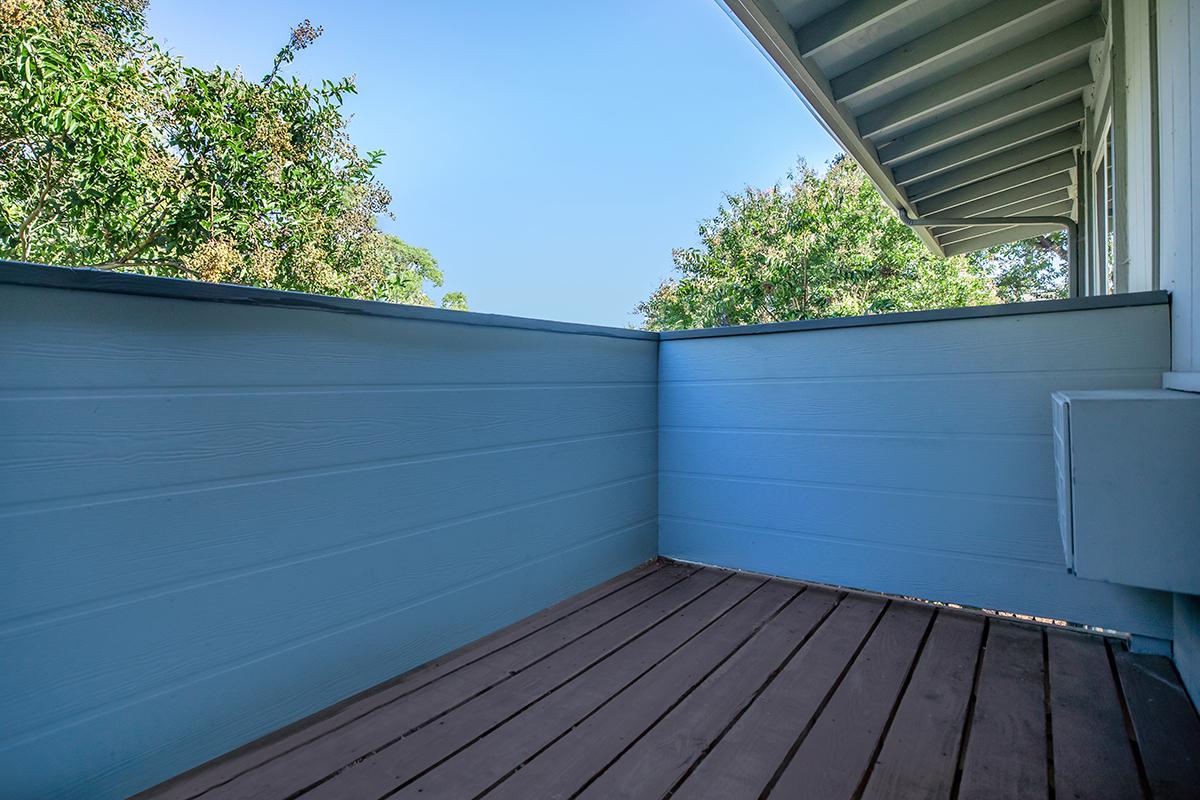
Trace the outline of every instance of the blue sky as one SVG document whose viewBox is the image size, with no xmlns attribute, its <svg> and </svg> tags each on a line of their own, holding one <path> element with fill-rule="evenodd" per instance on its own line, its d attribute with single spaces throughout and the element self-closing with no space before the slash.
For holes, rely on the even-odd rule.
<svg viewBox="0 0 1200 800">
<path fill-rule="evenodd" d="M 638 322 L 631 310 L 671 273 L 671 248 L 695 244 L 697 222 L 715 213 L 723 193 L 779 181 L 798 157 L 822 164 L 838 149 L 781 77 L 714 0 L 461 0 L 457 2 L 364 2 L 151 0 L 149 28 L 160 42 L 194 66 L 240 66 L 251 76 L 263 75 L 293 24 L 307 17 L 326 30 L 319 42 L 298 56 L 290 71 L 305 81 L 356 74 L 360 94 L 349 101 L 352 136 L 360 148 L 387 151 L 380 177 L 393 193 L 396 219 L 384 228 L 433 252 L 447 275 L 446 289 L 466 291 L 472 310 L 627 327 Z"/>
</svg>

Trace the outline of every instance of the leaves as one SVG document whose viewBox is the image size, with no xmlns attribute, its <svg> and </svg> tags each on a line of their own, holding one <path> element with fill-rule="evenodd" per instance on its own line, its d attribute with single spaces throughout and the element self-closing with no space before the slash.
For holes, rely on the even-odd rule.
<svg viewBox="0 0 1200 800">
<path fill-rule="evenodd" d="M 833 161 L 823 175 L 800 162 L 784 184 L 761 190 L 748 188 L 727 198 L 715 217 L 699 224 L 700 246 L 675 250 L 673 256 L 677 276 L 664 283 L 636 310 L 645 316 L 646 328 L 657 330 L 745 324 L 991 303 L 997 299 L 981 269 L 963 258 L 937 259 L 885 205 L 861 168 L 845 155 Z"/>
<path fill-rule="evenodd" d="M 1002 302 L 1017 302 L 1046 299 L 1060 299 L 1068 296 L 1067 233 L 1061 232 L 997 246 L 970 255 L 969 260 L 990 275 Z"/>
<path fill-rule="evenodd" d="M 342 99 L 356 91 L 351 77 L 311 87 L 278 72 L 322 32 L 307 20 L 296 27 L 263 82 L 248 81 L 238 71 L 196 69 L 163 52 L 145 32 L 144 0 L 0 0 L 0 256 L 22 260 L 128 270 L 350 296 L 432 304 L 421 288 L 424 280 L 442 280 L 431 256 L 401 243 L 378 229 L 377 215 L 388 214 L 391 196 L 375 177 L 384 152 L 360 154 L 347 133 Z"/>
</svg>

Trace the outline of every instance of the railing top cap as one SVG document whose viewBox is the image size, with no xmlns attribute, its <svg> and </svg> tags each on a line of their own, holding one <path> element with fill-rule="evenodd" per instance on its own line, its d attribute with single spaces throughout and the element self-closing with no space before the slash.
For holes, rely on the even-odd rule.
<svg viewBox="0 0 1200 800">
<path fill-rule="evenodd" d="M 474 312 L 467 312 L 286 291 L 78 268 L 58 267 L 0 260 L 0 284 L 23 285 L 269 307 L 288 308 L 491 327 L 515 328 L 560 333 L 655 341 L 750 335 L 955 320 L 1164 304 L 1169 303 L 1169 293 L 1162 291 L 970 307 L 674 331 L 656 332 Z"/>
</svg>

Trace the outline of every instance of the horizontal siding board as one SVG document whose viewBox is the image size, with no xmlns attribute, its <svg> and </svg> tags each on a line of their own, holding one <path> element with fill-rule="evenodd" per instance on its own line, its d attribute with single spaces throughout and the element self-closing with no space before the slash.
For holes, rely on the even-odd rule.
<svg viewBox="0 0 1200 800">
<path fill-rule="evenodd" d="M 1064 571 L 1056 518 L 1050 394 L 1062 387 L 1123 388 L 1158 386 L 1170 357 L 1167 306 L 1147 305 L 725 337 L 662 340 L 660 359 L 660 551 L 668 556 L 804 579 L 1090 624 L 1162 639 L 1172 636 L 1168 595 L 1078 579 Z"/>
<path fill-rule="evenodd" d="M 661 378 L 664 383 L 707 380 L 724 381 L 804 377 L 808 379 L 886 375 L 986 374 L 1019 371 L 1168 368 L 1169 358 L 1163 348 L 1169 346 L 1168 311 L 1166 304 L 866 327 L 663 341 L 661 356 Z"/>
<path fill-rule="evenodd" d="M 122 798 L 656 556 L 657 341 L 513 327 L 0 284 L 0 437 L 0 579 L 5 587 L 0 622 L 0 672 L 7 677 L 0 708 L 0 773 L 17 796 Z"/>
<path fill-rule="evenodd" d="M 4 342 L 4 390 L 272 386 L 482 385 L 536 383 L 655 382 L 655 342 L 606 337 L 358 316 L 335 313 L 0 285 L 0 341 Z M 47 359 L 54 359 L 54 369 L 46 369 Z"/>
<path fill-rule="evenodd" d="M 5 776 L 4 790 L 19 798 L 122 798 L 178 773 L 403 672 L 573 594 L 649 557 L 654 548 L 652 523 L 560 553 L 545 556 L 479 582 L 430 599 L 426 604 L 361 622 L 305 644 L 201 676 L 185 686 L 151 695 L 67 722 L 59 728 L 0 750 L 0 773 Z"/>
<path fill-rule="evenodd" d="M 796 481 L 883 489 L 982 494 L 1055 500 L 1053 456 L 1049 436 L 999 437 L 941 434 L 867 433 L 855 436 L 840 432 L 721 430 L 663 428 L 661 468 L 664 472 L 689 472 L 706 475 Z M 990 458 L 976 458 L 981 447 L 987 447 Z"/>
<path fill-rule="evenodd" d="M 850 378 L 823 380 L 788 380 L 742 383 L 662 384 L 660 395 L 661 414 L 671 427 L 728 429 L 739 428 L 783 430 L 935 433 L 939 434 L 1050 435 L 1050 394 L 1061 389 L 1109 389 L 1146 387 L 1161 379 L 1161 368 L 1152 368 L 1091 372 L 1072 371 L 961 376 Z"/>
<path fill-rule="evenodd" d="M 0 512 L 5 505 L 310 470 L 396 458 L 416 458 L 443 453 L 518 446 L 530 442 L 652 429 L 656 423 L 654 385 L 483 389 L 464 391 L 346 391 L 270 393 L 231 391 L 217 395 L 175 394 L 141 397 L 0 400 L 6 452 L 0 467 Z"/>
<path fill-rule="evenodd" d="M 660 552 L 668 558 L 786 576 L 801 575 L 812 581 L 983 608 L 1056 618 L 1123 631 L 1135 631 L 1152 638 L 1171 638 L 1171 594 L 1106 583 L 1079 580 L 1062 569 L 905 548 L 883 546 L 877 543 L 819 539 L 763 529 L 737 528 L 690 520 L 662 517 L 659 524 Z"/>
<path fill-rule="evenodd" d="M 647 513 L 655 497 L 653 476 L 640 480 L 423 533 L 396 538 L 144 597 L 134 602 L 105 605 L 9 633 L 0 646 L 0 671 L 18 682 L 38 685 L 38 693 L 8 692 L 0 700 L 0 717 L 23 723 L 11 726 L 11 736 L 183 683 L 194 676 L 289 647 L 296 643 L 414 603 L 459 585 L 520 564 L 541 553 L 553 552 L 652 521 Z"/>
<path fill-rule="evenodd" d="M 211 487 L 52 508 L 0 518 L 3 547 L 11 557 L 0 561 L 0 585 L 6 588 L 6 601 L 0 613 L 0 633 L 106 603 L 127 602 L 189 584 L 216 580 L 240 571 L 254 571 L 305 558 L 490 514 L 499 522 L 507 510 L 622 482 L 645 478 L 656 453 L 653 432 L 530 447 L 526 449 Z M 347 508 L 356 509 L 353 525 L 347 525 Z"/>
<path fill-rule="evenodd" d="M 1047 526 L 1053 528 L 1057 520 L 1055 506 L 1047 502 L 983 496 L 941 496 L 889 490 L 803 485 L 664 473 L 659 480 L 664 515 L 676 510 L 688 519 L 884 545 L 896 544 L 911 550 L 925 549 L 985 557 L 1037 562 L 1061 569 L 1062 543 L 1044 536 Z"/>
</svg>

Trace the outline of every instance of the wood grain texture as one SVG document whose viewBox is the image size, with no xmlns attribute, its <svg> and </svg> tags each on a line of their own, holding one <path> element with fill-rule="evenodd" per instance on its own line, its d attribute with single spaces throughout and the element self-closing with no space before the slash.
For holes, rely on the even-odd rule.
<svg viewBox="0 0 1200 800">
<path fill-rule="evenodd" d="M 995 621 L 990 624 L 978 680 L 977 699 L 966 744 L 958 796 L 964 800 L 975 798 L 1048 798 L 1050 775 L 1047 759 L 1046 700 L 1041 631 Z"/>
<path fill-rule="evenodd" d="M 840 599 L 829 590 L 809 589 L 762 629 L 614 762 L 579 796 L 583 798 L 635 798 L 649 796 L 663 796 L 716 741 L 719 736 L 790 656 L 824 620 Z"/>
<path fill-rule="evenodd" d="M 1175 800 L 1179 798 L 1200 798 L 1200 718 L 1188 698 L 1169 659 L 1162 656 L 1138 656 L 1119 649 L 1114 654 L 1120 681 L 1152 794 L 1156 800 Z"/>
<path fill-rule="evenodd" d="M 186 800 L 233 780 L 323 736 L 342 730 L 346 725 L 419 691 L 434 692 L 451 699 L 503 679 L 511 671 L 560 647 L 696 572 L 699 568 L 653 562 L 623 574 L 506 627 L 346 701 L 230 753 L 137 796 L 139 800 Z"/>
<path fill-rule="evenodd" d="M 596 613 L 609 619 L 575 618 L 500 658 L 494 669 L 490 658 L 478 669 L 452 682 L 439 682 L 426 691 L 413 693 L 356 718 L 332 735 L 323 736 L 280 756 L 267 766 L 248 773 L 206 795 L 208 800 L 283 797 L 313 788 L 332 777 L 335 787 L 345 782 L 335 776 L 347 766 L 378 751 L 404 754 L 416 758 L 412 751 L 435 752 L 447 742 L 457 745 L 536 697 L 594 661 L 620 648 L 630 637 L 638 635 L 700 597 L 727 576 L 710 569 L 681 581 L 634 587 L 614 599 L 615 607 L 598 608 Z"/>
<path fill-rule="evenodd" d="M 0 465 L 0 579 L 6 587 L 0 618 L 0 668 L 7 680 L 0 706 L 0 770 L 18 797 L 125 796 L 362 690 L 656 556 L 656 341 L 564 329 L 456 324 L 440 321 L 5 284 L 0 286 L 0 435 L 7 444 Z"/>
<path fill-rule="evenodd" d="M 536 796 L 550 800 L 566 800 L 612 760 L 687 691 L 732 654 L 798 592 L 796 585 L 774 581 L 764 584 L 721 617 L 641 675 L 635 675 L 604 704 L 581 715 L 573 694 L 588 695 L 569 686 L 562 688 L 568 695 L 547 698 L 546 702 L 524 712 L 505 726 L 396 794 L 397 798 L 420 798 L 427 795 L 473 797 L 504 777 L 510 764 L 538 756 L 520 770 L 492 793 L 499 798 Z M 648 642 L 630 643 L 634 650 Z"/>
<path fill-rule="evenodd" d="M 614 656 L 606 659 L 603 652 L 585 659 L 573 653 L 561 659 L 547 659 L 503 693 L 484 695 L 447 716 L 445 720 L 397 742 L 352 765 L 305 795 L 307 800 L 332 800 L 349 796 L 385 796 L 463 749 L 465 759 L 498 748 L 514 753 L 516 762 L 533 754 L 545 739 L 569 728 L 642 673 L 723 616 L 764 583 L 761 578 L 735 575 L 662 621 L 650 635 L 640 636 L 638 627 L 620 637 L 620 626 L 615 626 Z M 510 728 L 513 737 L 485 735 L 530 705 L 540 724 Z M 558 703 L 542 704 L 537 701 L 561 688 L 566 689 L 557 695 Z M 489 762 L 493 768 L 501 767 L 505 761 Z"/>
<path fill-rule="evenodd" d="M 1178 679 L 1165 660 L 1128 653 L 1119 640 L 998 620 L 984 615 L 746 574 L 671 564 L 635 573 L 592 591 L 136 798 L 140 800 L 255 800 L 418 798 L 424 800 L 563 798 L 717 798 L 800 797 L 923 798 L 1039 796 L 1132 797 L 1192 797 L 1187 758 L 1194 747 L 1195 719 Z M 1119 686 L 1109 662 L 1109 647 L 1119 656 L 1127 692 Z M 1125 734 L 1125 702 L 1135 718 L 1137 743 Z M 1140 753 L 1155 783 L 1140 778 L 1136 753 Z"/>
<path fill-rule="evenodd" d="M 812 725 L 823 705 L 883 612 L 886 603 L 881 599 L 852 595 L 846 597 L 812 637 L 787 664 L 672 795 L 676 798 L 717 800 L 736 797 L 759 797 L 782 766 L 797 738 Z"/>
<path fill-rule="evenodd" d="M 833 800 L 854 797 L 879 746 L 893 710 L 898 702 L 913 662 L 917 658 L 934 612 L 933 608 L 912 604 L 892 603 L 847 672 L 818 719 L 786 764 L 769 796 L 777 799 L 809 795 Z"/>
<path fill-rule="evenodd" d="M 704 339 L 663 339 L 660 356 L 660 551 L 667 556 L 823 582 L 1080 622 L 1166 639 L 1171 637 L 1171 600 L 1165 593 L 1074 579 L 1064 569 L 1055 505 L 1050 394 L 1065 387 L 1128 388 L 1158 386 L 1169 359 L 1168 309 L 1162 304 Z"/>
<path fill-rule="evenodd" d="M 1086 638 L 1048 630 L 1047 643 L 1055 797 L 1073 800 L 1136 798 L 1142 793 L 1133 747 L 1126 732 L 1119 694 L 1104 641 L 1098 638 Z"/>
<path fill-rule="evenodd" d="M 974 685 L 975 672 L 985 620 L 980 617 L 941 610 L 936 619 L 861 796 L 866 800 L 887 800 L 891 798 L 938 800 L 951 797 L 967 710 Z"/>
</svg>

